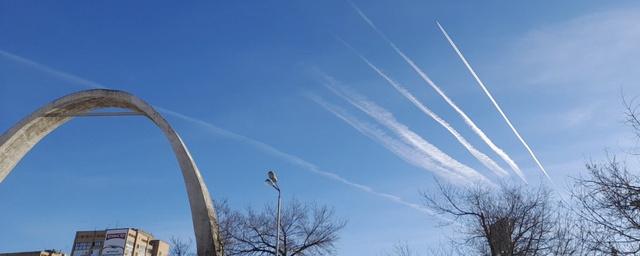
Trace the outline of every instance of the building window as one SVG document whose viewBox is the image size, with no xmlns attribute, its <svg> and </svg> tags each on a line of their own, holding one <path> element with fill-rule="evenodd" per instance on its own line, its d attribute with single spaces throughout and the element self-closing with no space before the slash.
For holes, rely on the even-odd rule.
<svg viewBox="0 0 640 256">
<path fill-rule="evenodd" d="M 85 250 L 90 249 L 91 245 L 91 243 L 87 242 L 77 242 L 75 246 L 75 250 Z"/>
</svg>

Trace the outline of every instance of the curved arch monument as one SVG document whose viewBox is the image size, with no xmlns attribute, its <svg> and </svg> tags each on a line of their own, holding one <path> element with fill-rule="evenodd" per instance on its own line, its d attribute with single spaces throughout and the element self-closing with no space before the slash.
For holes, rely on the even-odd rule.
<svg viewBox="0 0 640 256">
<path fill-rule="evenodd" d="M 49 133 L 75 116 L 85 114 L 95 109 L 108 108 L 122 108 L 131 110 L 147 117 L 160 128 L 169 141 L 179 163 L 187 190 L 191 211 L 196 240 L 198 256 L 222 256 L 223 252 L 219 235 L 215 211 L 209 192 L 196 165 L 184 143 L 176 132 L 164 118 L 148 104 L 136 96 L 123 91 L 99 89 L 76 92 L 58 99 L 42 107 L 23 119 L 3 134 L 0 138 L 0 184 L 31 148 Z"/>
</svg>

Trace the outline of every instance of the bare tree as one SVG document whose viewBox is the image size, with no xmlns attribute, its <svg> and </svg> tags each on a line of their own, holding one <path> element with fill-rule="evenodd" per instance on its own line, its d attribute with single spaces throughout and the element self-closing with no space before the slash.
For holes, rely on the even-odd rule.
<svg viewBox="0 0 640 256">
<path fill-rule="evenodd" d="M 577 203 L 573 209 L 583 223 L 584 234 L 583 241 L 590 251 L 604 254 L 625 255 L 637 255 L 640 251 L 640 181 L 639 177 L 630 173 L 622 163 L 618 162 L 615 158 L 611 158 L 606 164 L 596 164 L 592 163 L 587 165 L 588 176 L 576 178 L 572 195 Z"/>
<path fill-rule="evenodd" d="M 616 157 L 610 157 L 607 161 L 599 164 L 591 162 L 585 166 L 589 174 L 574 179 L 574 188 L 572 192 L 572 197 L 576 203 L 572 208 L 578 217 L 582 232 L 582 242 L 591 253 L 610 255 L 635 255 L 640 254 L 640 177 L 628 170 L 626 164 L 617 160 Z M 640 138 L 640 120 L 636 104 L 624 102 L 626 109 L 627 124 L 632 128 L 638 138 Z"/>
<path fill-rule="evenodd" d="M 345 221 L 335 219 L 333 210 L 326 206 L 319 206 L 315 204 L 303 203 L 296 200 L 292 200 L 284 204 L 281 222 L 280 256 L 311 256 L 333 254 L 335 242 L 339 239 L 338 233 L 345 225 Z M 258 256 L 275 255 L 276 225 L 276 219 L 274 207 L 269 205 L 259 212 L 252 209 L 243 212 L 231 210 L 225 202 L 217 207 L 221 233 L 221 237 L 226 255 L 241 255 Z"/>
<path fill-rule="evenodd" d="M 190 256 L 195 255 L 193 252 L 193 243 L 191 239 L 186 240 L 176 237 L 171 237 L 170 240 L 170 255 L 173 256 Z"/>
<path fill-rule="evenodd" d="M 473 254 L 464 248 L 460 248 L 459 244 L 458 244 L 453 241 L 448 241 L 445 243 L 441 242 L 436 245 L 432 245 L 426 248 L 425 252 L 423 253 L 410 246 L 407 242 L 398 242 L 393 245 L 392 250 L 384 251 L 379 255 L 384 256 L 420 256 L 424 255 L 435 256 L 450 256 L 465 255 L 469 255 Z"/>
<path fill-rule="evenodd" d="M 242 214 L 238 212 L 232 210 L 229 206 L 226 200 L 216 201 L 215 204 L 216 211 L 219 228 L 220 241 L 225 252 L 225 255 L 233 255 L 229 251 L 236 247 L 237 240 L 233 239 L 234 233 L 238 230 L 240 230 L 240 226 L 242 223 Z"/>
<path fill-rule="evenodd" d="M 570 234 L 559 225 L 557 212 L 558 208 L 554 206 L 550 190 L 543 186 L 533 189 L 519 187 L 503 184 L 496 188 L 479 187 L 469 188 L 456 188 L 438 183 L 439 191 L 435 194 L 424 194 L 427 206 L 440 214 L 452 217 L 454 222 L 458 224 L 464 237 L 458 244 L 469 249 L 468 254 L 502 256 L 571 255 L 575 254 L 574 243 L 569 240 Z"/>
<path fill-rule="evenodd" d="M 388 256 L 418 256 L 418 254 L 405 242 L 399 242 L 395 244 L 394 243 L 393 249 L 389 252 L 383 254 L 383 255 Z"/>
</svg>

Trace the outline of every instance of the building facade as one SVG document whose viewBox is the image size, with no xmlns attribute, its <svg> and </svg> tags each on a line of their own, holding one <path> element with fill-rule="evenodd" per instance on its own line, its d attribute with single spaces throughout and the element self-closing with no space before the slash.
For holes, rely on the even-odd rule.
<svg viewBox="0 0 640 256">
<path fill-rule="evenodd" d="M 78 231 L 74 240 L 71 256 L 168 256 L 169 246 L 166 242 L 155 239 L 151 234 L 139 229 L 131 228 L 121 228 L 119 229 L 111 229 L 96 231 Z"/>
</svg>

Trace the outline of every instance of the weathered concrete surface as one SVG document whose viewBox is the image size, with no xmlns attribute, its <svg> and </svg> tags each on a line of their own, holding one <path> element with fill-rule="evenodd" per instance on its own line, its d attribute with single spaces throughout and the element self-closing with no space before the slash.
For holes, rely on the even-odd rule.
<svg viewBox="0 0 640 256">
<path fill-rule="evenodd" d="M 218 226 L 215 212 L 209 192 L 197 167 L 189 152 L 180 137 L 163 117 L 148 104 L 142 100 L 126 92 L 114 90 L 97 89 L 93 90 L 82 91 L 65 96 L 54 101 L 39 109 L 19 122 L 0 137 L 0 183 L 5 178 L 30 149 L 49 133 L 72 118 L 72 115 L 85 113 L 95 109 L 116 107 L 123 108 L 138 112 L 146 116 L 160 128 L 168 139 L 177 158 L 181 169 L 187 190 L 191 211 L 197 246 L 197 253 L 201 256 L 222 256 L 223 252 L 219 239 Z"/>
</svg>

